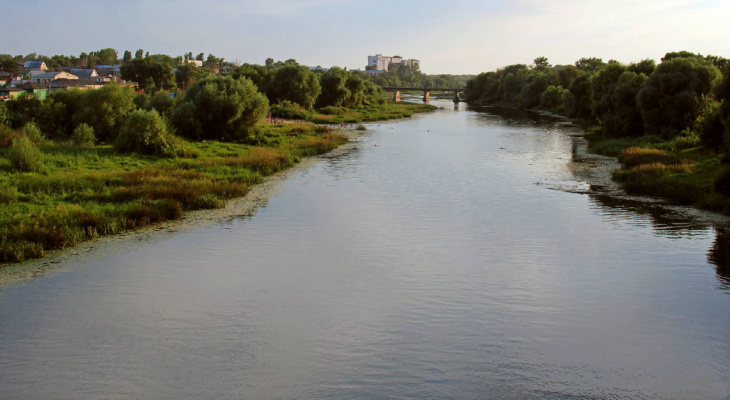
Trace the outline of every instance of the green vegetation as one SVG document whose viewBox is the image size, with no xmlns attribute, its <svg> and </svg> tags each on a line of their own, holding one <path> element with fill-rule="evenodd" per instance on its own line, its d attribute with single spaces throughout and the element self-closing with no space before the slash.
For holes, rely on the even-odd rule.
<svg viewBox="0 0 730 400">
<path fill-rule="evenodd" d="M 180 217 L 184 211 L 222 207 L 226 199 L 245 195 L 251 185 L 261 182 L 264 177 L 297 163 L 301 158 L 327 152 L 347 141 L 345 137 L 334 133 L 327 127 L 313 124 L 347 124 L 407 117 L 436 108 L 430 105 L 385 102 L 383 92 L 366 74 L 339 68 L 310 70 L 291 59 L 281 63 L 268 59 L 265 66 L 247 64 L 237 67 L 216 56 L 190 53 L 175 58 L 162 54 L 151 55 L 140 49 L 133 53 L 125 50 L 121 63 L 122 78 L 137 81 L 139 91 L 112 82 L 97 90 L 57 90 L 42 100 L 27 94 L 0 104 L 0 262 L 15 262 L 42 256 L 48 251 L 72 246 L 85 240 Z M 14 72 L 20 60 L 44 60 L 52 70 L 61 66 L 82 67 L 119 62 L 116 50 L 108 48 L 75 57 L 16 56 L 0 55 L 0 68 Z M 202 61 L 203 68 L 183 61 Z"/>
<path fill-rule="evenodd" d="M 0 150 L 0 204 L 0 262 L 14 262 L 42 256 L 49 250 L 65 248 L 95 237 L 112 234 L 166 220 L 180 218 L 184 211 L 221 207 L 226 199 L 245 195 L 251 185 L 261 182 L 263 177 L 293 165 L 303 157 L 330 151 L 346 141 L 344 137 L 310 123 L 292 123 L 276 125 L 261 124 L 254 139 L 268 144 L 262 147 L 244 143 L 200 142 L 184 142 L 194 151 L 194 155 L 175 158 L 163 155 L 146 155 L 139 153 L 119 153 L 110 145 L 75 147 L 64 142 L 46 143 L 38 147 L 22 136 L 9 148 Z M 140 118 L 160 130 L 155 111 L 139 110 L 132 113 L 119 136 L 119 140 L 149 127 L 126 131 Z M 26 161 L 17 161 L 34 166 L 16 168 L 16 152 Z M 30 172 L 39 169 L 44 173 Z"/>
<path fill-rule="evenodd" d="M 607 63 L 598 58 L 582 58 L 572 66 L 551 66 L 544 57 L 536 58 L 532 66 L 520 64 L 481 74 L 467 83 L 466 98 L 468 102 L 507 105 L 524 108 L 537 108 L 566 115 L 577 120 L 586 127 L 591 151 L 617 157 L 624 167 L 614 173 L 614 179 L 622 183 L 627 193 L 662 197 L 678 203 L 730 214 L 730 72 L 728 60 L 717 56 L 704 56 L 688 52 L 673 52 L 666 54 L 658 66 L 651 60 L 625 65 L 612 60 Z"/>
</svg>

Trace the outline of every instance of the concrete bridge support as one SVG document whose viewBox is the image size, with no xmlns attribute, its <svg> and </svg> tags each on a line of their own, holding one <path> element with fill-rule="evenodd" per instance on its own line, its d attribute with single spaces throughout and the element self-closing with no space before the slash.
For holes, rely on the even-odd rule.
<svg viewBox="0 0 730 400">
<path fill-rule="evenodd" d="M 400 102 L 401 100 L 401 95 L 400 90 L 396 90 L 394 94 L 393 102 Z"/>
<path fill-rule="evenodd" d="M 430 99 L 430 90 L 429 92 L 428 90 L 424 92 L 423 101 L 425 103 L 429 103 Z"/>
</svg>

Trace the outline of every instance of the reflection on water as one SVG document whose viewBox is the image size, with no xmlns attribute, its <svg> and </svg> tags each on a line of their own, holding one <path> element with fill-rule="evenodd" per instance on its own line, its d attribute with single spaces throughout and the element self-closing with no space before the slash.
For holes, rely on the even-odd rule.
<svg viewBox="0 0 730 400">
<path fill-rule="evenodd" d="M 670 208 L 662 204 L 616 197 L 596 195 L 590 195 L 590 200 L 600 214 L 605 216 L 610 220 L 618 220 L 631 221 L 640 225 L 648 222 L 656 235 L 678 238 L 693 236 L 700 234 L 706 234 L 712 227 L 712 223 L 695 218 L 691 218 L 678 210 Z"/>
<path fill-rule="evenodd" d="M 708 254 L 708 260 L 716 266 L 716 271 L 721 284 L 722 289 L 730 293 L 730 229 L 724 228 L 718 230 L 714 243 Z"/>
<path fill-rule="evenodd" d="M 441 102 L 439 112 L 395 123 L 372 124 L 354 149 L 328 158 L 310 169 L 294 173 L 256 215 L 151 241 L 131 241 L 123 250 L 90 252 L 69 260 L 66 271 L 0 292 L 0 398 L 412 398 L 601 399 L 728 398 L 730 370 L 730 300 L 725 282 L 718 291 L 718 276 L 727 278 L 725 235 L 719 235 L 707 262 L 714 235 L 711 226 L 649 205 L 546 189 L 542 182 L 576 182 L 570 166 L 573 142 L 564 128 L 541 117 L 491 114 Z"/>
</svg>

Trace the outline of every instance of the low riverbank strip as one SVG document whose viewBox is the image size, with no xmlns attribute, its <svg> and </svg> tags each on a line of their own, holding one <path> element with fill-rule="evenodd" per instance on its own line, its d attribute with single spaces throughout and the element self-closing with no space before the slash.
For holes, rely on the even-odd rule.
<svg viewBox="0 0 730 400">
<path fill-rule="evenodd" d="M 267 195 L 251 191 L 276 173 L 293 167 L 307 158 L 327 153 L 346 143 L 353 132 L 303 121 L 264 121 L 246 143 L 228 143 L 212 141 L 190 142 L 191 156 L 175 158 L 137 154 L 120 154 L 110 145 L 79 146 L 58 142 L 41 142 L 42 168 L 39 172 L 16 172 L 11 166 L 6 149 L 0 149 L 0 264 L 0 271 L 8 271 L 7 265 L 46 256 L 51 251 L 71 248 L 90 240 L 157 225 L 165 221 L 182 219 L 188 212 L 199 210 L 224 210 L 231 199 L 251 197 L 261 198 Z M 409 118 L 413 113 L 433 110 L 418 104 L 404 104 L 384 108 L 382 120 L 392 119 L 396 115 Z M 375 111 L 370 110 L 368 119 L 375 119 Z M 335 126 L 345 123 L 334 119 Z"/>
</svg>

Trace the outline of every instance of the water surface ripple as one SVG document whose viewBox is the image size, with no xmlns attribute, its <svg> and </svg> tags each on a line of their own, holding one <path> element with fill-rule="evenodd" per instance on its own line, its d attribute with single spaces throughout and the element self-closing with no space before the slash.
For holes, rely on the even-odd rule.
<svg viewBox="0 0 730 400">
<path fill-rule="evenodd" d="M 299 398 L 726 399 L 730 394 L 730 286 L 728 234 L 702 222 L 687 220 L 665 209 L 634 202 L 549 190 L 545 184 L 577 184 L 569 166 L 573 144 L 564 126 L 538 117 L 453 106 L 443 102 L 444 109 L 406 121 L 368 125 L 369 131 L 356 148 L 293 175 L 280 193 L 252 216 L 159 239 L 136 241 L 115 249 L 102 248 L 69 259 L 64 271 L 0 290 L 0 399 L 251 398 Z"/>
</svg>

